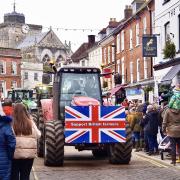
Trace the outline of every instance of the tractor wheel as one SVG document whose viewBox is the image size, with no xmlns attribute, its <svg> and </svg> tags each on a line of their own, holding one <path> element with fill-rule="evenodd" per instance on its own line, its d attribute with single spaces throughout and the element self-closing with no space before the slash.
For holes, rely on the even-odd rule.
<svg viewBox="0 0 180 180">
<path fill-rule="evenodd" d="M 124 143 L 118 143 L 111 145 L 110 144 L 109 153 L 109 162 L 112 164 L 129 164 L 130 160 L 131 160 L 132 144 L 132 134 L 131 129 L 128 123 L 126 125 L 126 142 Z"/>
<path fill-rule="evenodd" d="M 37 153 L 38 157 L 43 157 L 44 155 L 44 150 L 43 152 L 44 144 L 44 121 L 42 117 L 39 117 L 39 126 L 38 126 L 41 133 L 41 137 L 38 139 L 37 146 Z"/>
<path fill-rule="evenodd" d="M 102 150 L 96 149 L 91 151 L 93 152 L 92 153 L 95 158 L 103 158 L 107 157 L 108 153 L 107 150 L 104 150 L 100 149 Z"/>
<path fill-rule="evenodd" d="M 45 134 L 44 151 L 44 164 L 48 166 L 63 166 L 64 160 L 64 129 L 62 123 L 59 121 L 52 121 L 45 124 Z"/>
</svg>

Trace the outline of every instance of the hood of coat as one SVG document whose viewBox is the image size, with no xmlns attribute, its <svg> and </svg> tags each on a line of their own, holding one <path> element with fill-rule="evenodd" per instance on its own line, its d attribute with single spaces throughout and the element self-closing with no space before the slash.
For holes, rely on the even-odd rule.
<svg viewBox="0 0 180 180">
<path fill-rule="evenodd" d="M 175 114 L 179 114 L 180 112 L 180 110 L 176 109 L 169 108 L 170 111 Z"/>
<path fill-rule="evenodd" d="M 8 123 L 12 122 L 12 118 L 11 118 L 8 116 L 0 116 L 0 128 L 4 125 Z"/>
</svg>

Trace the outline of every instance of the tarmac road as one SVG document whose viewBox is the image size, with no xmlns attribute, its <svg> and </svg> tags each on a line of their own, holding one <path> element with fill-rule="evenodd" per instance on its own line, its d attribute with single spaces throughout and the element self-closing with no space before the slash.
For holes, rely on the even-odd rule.
<svg viewBox="0 0 180 180">
<path fill-rule="evenodd" d="M 43 158 L 37 158 L 34 163 L 33 170 L 31 176 L 31 180 L 90 180 L 180 180 L 180 169 L 159 162 L 149 158 L 146 156 L 140 156 L 139 154 L 133 153 L 132 160 L 130 165 L 115 165 L 109 164 L 107 159 L 101 160 L 94 159 L 90 151 L 85 151 L 79 152 L 72 147 L 65 147 L 65 160 L 64 167 L 47 167 L 43 165 Z"/>
</svg>

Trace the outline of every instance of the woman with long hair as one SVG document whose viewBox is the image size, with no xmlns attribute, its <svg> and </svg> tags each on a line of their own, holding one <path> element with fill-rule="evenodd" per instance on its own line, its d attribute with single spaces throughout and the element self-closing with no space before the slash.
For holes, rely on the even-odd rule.
<svg viewBox="0 0 180 180">
<path fill-rule="evenodd" d="M 40 137 L 41 133 L 40 133 L 28 112 L 25 106 L 21 103 L 17 103 L 14 107 L 13 116 L 13 127 L 16 137 L 16 147 L 12 164 L 12 179 L 15 180 L 29 180 L 30 174 L 32 167 L 35 156 L 36 158 L 37 150 L 37 139 Z"/>
</svg>

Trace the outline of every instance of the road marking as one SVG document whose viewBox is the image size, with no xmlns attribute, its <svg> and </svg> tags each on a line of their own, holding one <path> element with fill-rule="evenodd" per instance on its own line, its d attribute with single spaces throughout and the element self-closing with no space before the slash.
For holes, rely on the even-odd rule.
<svg viewBox="0 0 180 180">
<path fill-rule="evenodd" d="M 138 159 L 139 158 L 146 161 L 150 162 L 150 163 L 159 167 L 168 168 L 168 166 L 162 164 L 157 162 L 154 160 L 149 159 L 145 157 L 142 157 L 138 155 Z"/>
<path fill-rule="evenodd" d="M 35 180 L 39 180 L 35 172 L 35 170 L 33 166 L 32 169 L 33 175 Z"/>
</svg>

